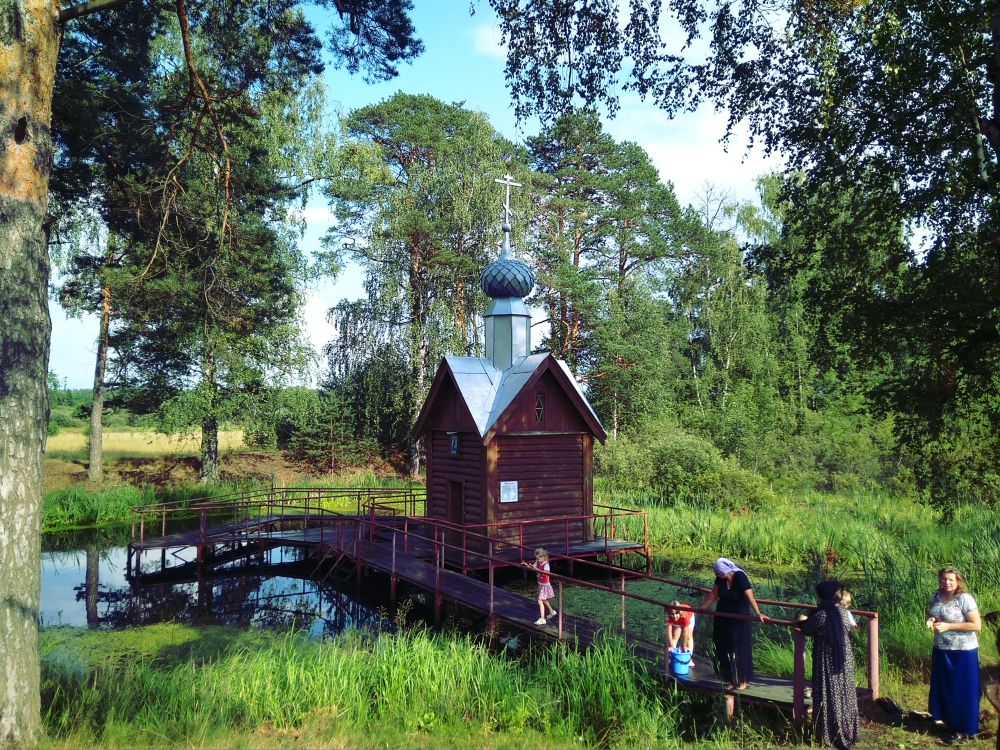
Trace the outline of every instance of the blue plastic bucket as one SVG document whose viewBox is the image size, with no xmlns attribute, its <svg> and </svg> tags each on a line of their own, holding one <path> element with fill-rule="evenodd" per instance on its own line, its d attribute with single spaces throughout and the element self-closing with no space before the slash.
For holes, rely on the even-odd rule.
<svg viewBox="0 0 1000 750">
<path fill-rule="evenodd" d="M 675 648 L 670 650 L 670 669 L 672 674 L 676 676 L 685 676 L 689 674 L 690 670 L 691 652 L 679 650 Z"/>
</svg>

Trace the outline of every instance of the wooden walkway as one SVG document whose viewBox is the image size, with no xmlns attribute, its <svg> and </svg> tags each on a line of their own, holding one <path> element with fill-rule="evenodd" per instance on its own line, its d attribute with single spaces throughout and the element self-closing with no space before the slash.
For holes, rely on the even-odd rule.
<svg viewBox="0 0 1000 750">
<path fill-rule="evenodd" d="M 133 581 L 155 583 L 218 577 L 234 573 L 223 565 L 278 547 L 296 547 L 307 551 L 314 561 L 313 576 L 321 580 L 346 561 L 359 580 L 365 567 L 386 574 L 390 580 L 390 597 L 394 602 L 398 580 L 433 595 L 436 617 L 444 599 L 536 636 L 563 641 L 583 649 L 604 636 L 624 637 L 630 648 L 672 684 L 685 690 L 718 695 L 726 692 L 707 656 L 696 654 L 689 675 L 677 678 L 670 673 L 665 640 L 656 643 L 630 634 L 625 626 L 625 600 L 637 599 L 667 610 L 669 602 L 624 591 L 626 580 L 666 581 L 654 576 L 609 565 L 618 555 L 643 550 L 643 545 L 625 540 L 596 539 L 567 546 L 557 542 L 547 545 L 553 560 L 570 561 L 577 558 L 605 556 L 606 563 L 586 563 L 621 573 L 621 590 L 555 572 L 552 577 L 561 598 L 563 585 L 598 588 L 622 600 L 622 629 L 611 627 L 588 618 L 564 613 L 561 601 L 555 603 L 560 613 L 542 626 L 536 625 L 538 602 L 493 584 L 494 570 L 518 565 L 526 551 L 508 543 L 490 544 L 492 555 L 459 548 L 446 542 L 458 533 L 421 517 L 324 514 L 319 521 L 314 515 L 281 513 L 259 516 L 208 528 L 203 514 L 201 528 L 132 542 L 129 547 L 128 574 Z M 791 712 L 797 722 L 804 721 L 811 703 L 804 695 L 804 645 L 796 631 L 796 680 L 761 675 L 739 694 L 739 701 L 768 705 Z M 197 558 L 167 565 L 167 553 L 187 548 L 197 550 Z M 142 554 L 159 550 L 160 571 L 142 570 Z M 859 688 L 859 700 L 877 697 L 877 661 L 873 679 L 869 670 L 870 688 Z M 875 616 L 875 627 L 869 630 L 877 657 L 877 614 L 862 613 Z"/>
</svg>

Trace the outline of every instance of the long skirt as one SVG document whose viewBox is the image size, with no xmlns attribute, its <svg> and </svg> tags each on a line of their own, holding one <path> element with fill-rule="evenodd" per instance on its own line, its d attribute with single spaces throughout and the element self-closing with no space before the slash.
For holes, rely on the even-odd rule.
<svg viewBox="0 0 1000 750">
<path fill-rule="evenodd" d="M 932 656 L 929 710 L 934 719 L 942 721 L 954 732 L 959 732 L 970 736 L 979 733 L 980 680 L 978 650 L 950 650 L 934 648 Z"/>
<path fill-rule="evenodd" d="M 727 683 L 738 684 L 751 681 L 754 677 L 752 655 L 752 643 L 753 631 L 751 622 L 721 617 L 715 617 L 713 628 L 713 640 L 720 677 Z"/>
</svg>

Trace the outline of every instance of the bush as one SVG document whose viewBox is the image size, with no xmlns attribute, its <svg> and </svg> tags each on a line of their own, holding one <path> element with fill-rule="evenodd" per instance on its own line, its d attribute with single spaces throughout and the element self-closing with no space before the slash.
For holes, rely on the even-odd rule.
<svg viewBox="0 0 1000 750">
<path fill-rule="evenodd" d="M 738 465 L 734 459 L 723 457 L 720 451 L 708 441 L 672 426 L 658 429 L 656 436 L 637 438 L 623 436 L 596 450 L 595 463 L 597 473 L 615 484 L 618 490 L 626 492 L 645 491 L 665 504 L 681 502 L 731 510 L 741 508 L 758 509 L 778 499 L 762 478 Z"/>
</svg>

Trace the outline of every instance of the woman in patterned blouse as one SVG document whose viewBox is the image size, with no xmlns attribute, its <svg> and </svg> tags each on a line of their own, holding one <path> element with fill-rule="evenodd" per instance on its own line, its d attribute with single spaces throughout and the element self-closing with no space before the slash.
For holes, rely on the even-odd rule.
<svg viewBox="0 0 1000 750">
<path fill-rule="evenodd" d="M 926 613 L 926 626 L 934 632 L 929 701 L 929 711 L 936 720 L 943 721 L 953 733 L 944 741 L 949 744 L 977 734 L 979 730 L 980 683 L 977 634 L 981 629 L 981 620 L 975 599 L 969 594 L 965 580 L 955 567 L 944 567 L 938 573 L 939 589 L 935 594 Z"/>
</svg>

